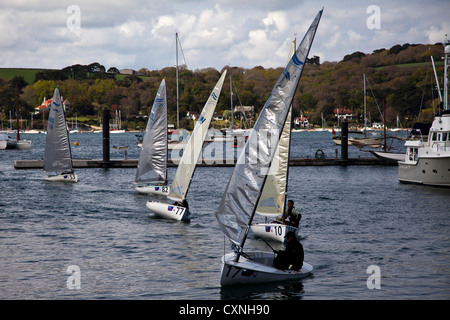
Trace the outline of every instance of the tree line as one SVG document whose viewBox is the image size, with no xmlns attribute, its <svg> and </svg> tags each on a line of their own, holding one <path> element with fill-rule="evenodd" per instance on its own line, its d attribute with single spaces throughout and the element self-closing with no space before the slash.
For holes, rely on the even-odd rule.
<svg viewBox="0 0 450 320">
<path fill-rule="evenodd" d="M 333 110 L 337 108 L 345 108 L 360 116 L 364 112 L 363 73 L 367 79 L 366 87 L 367 112 L 371 121 L 381 121 L 381 113 L 385 110 L 387 122 L 393 124 L 398 115 L 404 127 L 411 126 L 416 120 L 425 121 L 432 119 L 433 106 L 437 105 L 437 97 L 430 57 L 434 57 L 435 61 L 440 61 L 443 54 L 443 45 L 439 43 L 432 45 L 396 45 L 389 49 L 378 49 L 370 54 L 356 52 L 345 56 L 341 62 L 321 62 L 317 55 L 308 60 L 293 102 L 294 116 L 307 115 L 311 124 L 321 125 L 323 115 L 328 125 L 334 125 L 336 120 Z M 29 84 L 21 77 L 15 77 L 9 80 L 0 78 L 0 120 L 5 121 L 9 120 L 10 112 L 15 119 L 15 91 L 17 86 L 19 92 L 20 118 L 29 119 L 31 112 L 45 100 L 52 97 L 54 89 L 58 86 L 62 96 L 70 101 L 70 107 L 66 113 L 67 118 L 73 116 L 92 118 L 92 124 L 97 123 L 103 109 L 121 110 L 123 121 L 131 129 L 145 127 L 145 118 L 150 112 L 157 90 L 162 79 L 166 79 L 170 123 L 176 123 L 176 69 L 172 67 L 152 71 L 142 68 L 137 74 L 123 75 L 114 66 L 108 69 L 96 62 L 88 65 L 74 65 L 58 70 L 45 70 L 36 72 L 34 82 Z M 212 68 L 190 70 L 183 66 L 179 72 L 179 110 L 181 120 L 190 111 L 200 112 L 209 96 L 222 71 L 226 68 L 231 78 L 233 89 L 233 105 L 255 106 L 256 117 L 264 105 L 283 68 L 267 68 L 256 66 L 250 69 L 226 66 L 220 71 Z M 230 109 L 230 85 L 228 80 L 223 87 L 216 111 L 223 112 Z M 183 119 L 179 126 L 191 127 L 192 123 Z M 443 65 L 438 63 L 438 74 L 443 75 Z M 359 116 L 356 121 L 364 120 Z"/>
</svg>

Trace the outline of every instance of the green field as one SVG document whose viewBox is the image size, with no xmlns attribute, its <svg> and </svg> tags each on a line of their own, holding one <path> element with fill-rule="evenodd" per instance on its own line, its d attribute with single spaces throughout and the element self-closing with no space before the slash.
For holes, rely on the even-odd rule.
<svg viewBox="0 0 450 320">
<path fill-rule="evenodd" d="M 5 78 L 3 79 L 9 80 L 15 77 L 16 76 L 23 76 L 25 81 L 29 84 L 34 84 L 35 74 L 40 71 L 47 70 L 49 69 L 38 69 L 16 68 L 0 68 L 0 78 Z M 124 74 L 116 74 L 115 76 L 116 80 L 122 80 L 128 75 Z M 144 80 L 148 77 L 142 76 L 138 76 L 143 80 Z"/>
<path fill-rule="evenodd" d="M 426 66 L 430 66 L 431 68 L 432 64 L 430 60 L 429 62 L 422 62 L 412 63 L 398 64 L 393 66 L 395 66 L 401 68 L 420 67 Z M 444 65 L 444 61 L 435 61 L 435 65 L 438 66 L 442 66 Z M 392 66 L 392 65 L 389 65 L 385 66 L 377 67 L 374 69 L 383 69 Z"/>
<path fill-rule="evenodd" d="M 9 80 L 17 76 L 23 76 L 25 80 L 28 84 L 34 84 L 35 74 L 40 71 L 47 70 L 47 69 L 18 68 L 0 68 L 0 78 L 5 78 L 3 79 Z M 394 65 L 400 68 L 418 67 L 427 66 L 431 66 L 431 61 L 429 62 L 410 63 Z M 127 75 L 123 74 L 116 74 L 116 80 L 123 80 Z M 435 61 L 436 66 L 440 66 L 445 63 L 442 61 Z M 377 67 L 374 69 L 384 69 L 390 66 L 382 66 L 381 67 Z M 144 76 L 138 76 L 143 80 L 147 77 Z"/>
<path fill-rule="evenodd" d="M 25 81 L 29 84 L 33 84 L 35 77 L 36 72 L 42 71 L 46 69 L 39 69 L 17 68 L 0 68 L 0 77 L 9 80 L 15 77 L 16 76 L 23 76 Z"/>
</svg>

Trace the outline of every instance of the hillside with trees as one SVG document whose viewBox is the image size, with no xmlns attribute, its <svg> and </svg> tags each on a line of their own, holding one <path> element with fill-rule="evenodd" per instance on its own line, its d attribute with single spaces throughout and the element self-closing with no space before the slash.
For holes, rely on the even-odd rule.
<svg viewBox="0 0 450 320">
<path fill-rule="evenodd" d="M 322 62 L 315 56 L 308 60 L 294 100 L 294 116 L 302 115 L 309 117 L 310 124 L 321 125 L 322 112 L 329 127 L 336 124 L 333 108 L 346 108 L 359 115 L 363 114 L 363 73 L 367 79 L 367 111 L 371 121 L 381 121 L 380 111 L 386 110 L 387 125 L 394 125 L 398 114 L 403 127 L 409 127 L 418 120 L 422 122 L 431 121 L 433 109 L 437 110 L 437 95 L 430 57 L 434 57 L 439 77 L 443 76 L 443 45 L 439 43 L 432 45 L 403 44 L 387 49 L 382 48 L 370 53 L 355 52 L 347 55 L 339 62 Z M 135 74 L 123 75 L 114 67 L 107 69 L 96 62 L 86 66 L 80 65 L 69 66 L 60 70 L 36 70 L 32 83 L 27 82 L 23 76 L 3 75 L 0 69 L 0 119 L 4 127 L 8 127 L 10 116 L 15 119 L 15 95 L 16 85 L 19 90 L 20 117 L 26 121 L 44 99 L 51 98 L 55 87 L 59 86 L 61 94 L 70 101 L 70 107 L 66 113 L 67 117 L 77 116 L 79 120 L 90 125 L 98 125 L 103 109 L 120 110 L 124 126 L 129 129 L 144 128 L 160 82 L 166 77 L 170 123 L 176 123 L 176 71 L 174 67 L 151 71 L 144 68 Z M 257 117 L 283 69 L 258 66 L 248 69 L 225 66 L 232 78 L 234 98 L 233 105 L 254 106 Z M 200 112 L 222 71 L 208 68 L 193 71 L 183 67 L 179 71 L 180 115 L 180 127 L 192 128 L 192 122 L 184 118 L 188 111 Z M 230 114 L 230 92 L 229 81 L 225 82 L 216 110 L 226 117 Z M 37 115 L 33 127 L 42 128 L 42 118 Z M 362 123 L 364 119 L 360 116 L 356 118 Z"/>
</svg>

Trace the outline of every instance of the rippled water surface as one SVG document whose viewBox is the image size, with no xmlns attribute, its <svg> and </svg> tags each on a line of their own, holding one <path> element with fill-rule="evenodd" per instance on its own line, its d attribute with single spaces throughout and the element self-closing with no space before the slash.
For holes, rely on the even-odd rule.
<svg viewBox="0 0 450 320">
<path fill-rule="evenodd" d="M 300 282 L 262 285 L 230 290 L 219 286 L 220 257 L 230 246 L 220 231 L 214 215 L 232 171 L 232 167 L 200 167 L 196 170 L 188 198 L 193 217 L 189 224 L 157 218 L 144 206 L 149 197 L 135 193 L 133 183 L 136 169 L 78 169 L 79 183 L 69 185 L 45 182 L 43 170 L 14 170 L 14 159 L 41 159 L 44 153 L 45 135 L 21 135 L 33 141 L 31 151 L 0 150 L 0 299 L 11 299 L 243 299 L 450 299 L 450 239 L 449 234 L 450 190 L 430 187 L 399 184 L 396 166 L 290 167 L 289 194 L 303 215 L 300 235 L 305 251 L 305 260 L 314 266 L 313 276 Z M 293 133 L 292 157 L 313 157 L 319 147 L 330 158 L 340 149 L 332 143 L 330 132 L 300 133 Z M 74 158 L 102 158 L 102 134 L 83 134 L 70 135 L 71 142 L 77 141 L 80 145 L 72 148 Z M 128 158 L 137 158 L 139 154 L 134 133 L 111 135 L 111 145 L 128 145 Z M 372 265 L 378 266 L 381 274 L 380 289 L 367 289 L 367 268 Z M 77 265 L 80 271 L 80 290 L 68 290 L 67 267 Z M 265 243 L 251 236 L 245 247 L 270 250 Z M 366 157 L 370 155 L 350 146 L 349 157 Z M 111 158 L 123 158 L 123 151 L 111 149 Z M 169 177 L 173 176 L 175 168 L 169 168 Z M 403 144 L 399 141 L 395 145 L 400 151 Z M 271 243 L 278 248 L 282 245 Z"/>
</svg>

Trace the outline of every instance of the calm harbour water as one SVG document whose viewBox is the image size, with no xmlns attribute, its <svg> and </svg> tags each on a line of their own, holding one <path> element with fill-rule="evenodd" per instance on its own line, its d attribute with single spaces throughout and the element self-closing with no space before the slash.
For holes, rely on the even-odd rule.
<svg viewBox="0 0 450 320">
<path fill-rule="evenodd" d="M 23 134 L 22 138 L 32 139 L 32 147 L 29 151 L 9 150 L 0 152 L 0 299 L 148 299 L 152 300 L 289 299 L 322 300 L 345 299 L 435 299 L 446 300 L 450 298 L 450 239 L 449 234 L 450 190 L 431 187 L 399 184 L 396 166 L 300 167 L 291 167 L 289 178 L 289 198 L 294 199 L 303 216 L 300 227 L 301 241 L 305 250 L 305 260 L 316 268 L 312 276 L 300 282 L 270 284 L 229 290 L 220 287 L 220 256 L 231 248 L 219 229 L 214 215 L 232 171 L 232 167 L 200 167 L 196 170 L 188 196 L 192 217 L 190 224 L 157 218 L 144 206 L 149 197 L 135 193 L 133 183 L 136 169 L 78 169 L 79 183 L 69 185 L 42 181 L 45 174 L 42 170 L 14 170 L 14 159 L 40 159 L 44 156 L 45 134 Z M 340 148 L 334 145 L 328 132 L 293 132 L 292 157 L 314 157 L 315 150 L 322 149 L 327 157 L 333 157 Z M 101 159 L 102 135 L 90 133 L 70 134 L 71 143 L 77 141 L 80 145 L 72 148 L 73 157 Z M 128 145 L 128 158 L 138 158 L 139 151 L 134 133 L 111 135 L 111 145 Z M 68 289 L 68 266 L 77 265 L 80 271 L 80 290 Z M 380 289 L 369 289 L 367 267 L 377 265 L 381 273 Z M 247 249 L 269 249 L 263 241 L 250 237 L 246 244 Z M 370 155 L 350 146 L 349 157 L 366 157 Z M 123 158 L 123 151 L 111 149 L 111 158 Z M 173 176 L 175 168 L 169 168 L 169 179 Z M 396 148 L 402 150 L 402 141 L 397 141 Z M 283 245 L 271 243 L 277 249 Z"/>
</svg>

